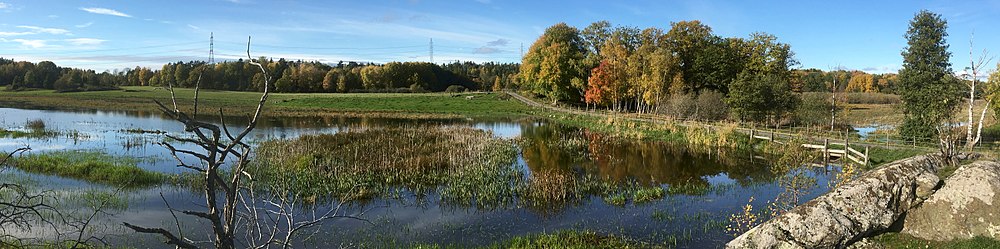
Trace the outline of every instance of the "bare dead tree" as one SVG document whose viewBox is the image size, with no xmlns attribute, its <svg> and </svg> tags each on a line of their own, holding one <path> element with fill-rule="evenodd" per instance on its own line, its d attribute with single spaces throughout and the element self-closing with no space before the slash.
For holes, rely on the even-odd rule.
<svg viewBox="0 0 1000 249">
<path fill-rule="evenodd" d="M 174 219 L 177 231 L 172 231 L 162 228 L 143 227 L 124 222 L 123 225 L 139 233 L 157 234 L 166 239 L 166 243 L 181 248 L 197 248 L 199 243 L 185 236 L 174 211 L 206 220 L 211 224 L 213 246 L 217 248 L 253 247 L 260 248 L 275 246 L 290 247 L 292 237 L 298 232 L 334 218 L 355 218 L 357 215 L 341 215 L 341 203 L 322 213 L 313 213 L 302 219 L 298 218 L 298 208 L 303 206 L 292 194 L 285 193 L 265 195 L 255 194 L 254 177 L 246 170 L 250 160 L 251 146 L 242 141 L 256 126 L 268 97 L 271 78 L 264 66 L 250 55 L 251 42 L 248 38 L 247 55 L 249 63 L 258 67 L 263 77 L 263 91 L 252 117 L 244 129 L 238 133 L 231 133 L 226 123 L 225 114 L 220 107 L 218 113 L 220 125 L 198 121 L 194 117 L 198 115 L 198 94 L 200 87 L 200 77 L 195 89 L 194 108 L 190 116 L 179 108 L 173 86 L 168 82 L 172 105 L 169 107 L 158 101 L 154 101 L 164 114 L 185 125 L 185 131 L 195 134 L 195 139 L 168 135 L 173 140 L 197 145 L 202 151 L 180 149 L 168 142 L 160 143 L 177 162 L 177 166 L 195 171 L 202 175 L 205 183 L 201 190 L 205 196 L 205 211 L 175 210 L 164 200 Z M 198 158 L 199 164 L 190 164 L 181 159 L 182 155 Z M 232 175 L 228 176 L 221 173 L 222 165 L 229 165 Z M 243 241 L 236 240 L 239 235 L 243 236 Z"/>
<path fill-rule="evenodd" d="M 168 135 L 169 138 L 182 142 L 195 144 L 205 151 L 196 151 L 179 149 L 166 141 L 159 144 L 168 149 L 177 162 L 177 166 L 197 171 L 203 175 L 205 183 L 203 189 L 206 199 L 205 204 L 207 211 L 184 210 L 180 213 L 204 219 L 211 223 L 213 234 L 213 243 L 216 248 L 235 248 L 235 218 L 237 210 L 237 203 L 242 184 L 244 171 L 249 161 L 251 146 L 242 141 L 256 126 L 268 97 L 270 78 L 265 68 L 250 55 L 250 39 L 248 39 L 247 54 L 250 63 L 259 67 L 264 78 L 264 89 L 254 113 L 246 127 L 234 136 L 227 128 L 222 108 L 218 108 L 221 126 L 196 120 L 197 108 L 191 117 L 177 107 L 176 95 L 172 84 L 167 86 L 171 94 L 172 109 L 159 101 L 155 101 L 161 111 L 171 118 L 183 124 L 186 132 L 190 132 L 196 135 L 197 139 L 185 138 Z M 183 248 L 197 248 L 193 241 L 161 228 L 146 228 L 123 222 L 124 225 L 139 233 L 159 234 L 167 239 L 167 243 Z M 178 154 L 192 156 L 200 160 L 200 165 L 189 164 L 180 158 Z M 232 176 L 226 179 L 220 170 L 225 163 L 231 163 Z M 221 203 L 218 197 L 222 197 Z M 197 103 L 197 98 L 193 101 Z"/>
<path fill-rule="evenodd" d="M 978 77 L 985 74 L 981 71 L 983 66 L 992 61 L 992 57 L 988 57 L 988 52 L 984 49 L 978 58 L 973 55 L 974 51 L 973 40 L 975 39 L 970 38 L 970 50 L 969 52 L 970 66 L 966 71 L 964 75 L 971 78 L 971 82 L 968 82 L 970 90 L 969 93 L 968 108 L 967 134 L 965 147 L 970 150 L 981 140 L 982 136 L 983 121 L 990 106 L 993 98 L 986 98 L 987 102 L 979 116 L 978 124 L 974 122 L 974 104 L 976 91 L 978 83 Z M 975 133 L 973 133 L 973 127 L 974 125 L 978 126 Z"/>
<path fill-rule="evenodd" d="M 36 224 L 45 224 L 54 228 L 55 224 L 45 219 L 45 214 L 56 210 L 55 208 L 45 202 L 50 199 L 43 193 L 31 193 L 26 186 L 15 183 L 5 182 L 0 184 L 0 196 L 6 197 L 0 200 L 0 247 L 17 246 L 19 244 L 7 244 L 10 243 L 21 243 L 20 239 L 11 235 L 7 228 L 17 229 L 24 231 L 30 231 Z M 23 147 L 14 150 L 0 160 L 0 173 L 6 169 L 8 161 L 16 155 L 32 150 L 28 147 Z"/>
</svg>

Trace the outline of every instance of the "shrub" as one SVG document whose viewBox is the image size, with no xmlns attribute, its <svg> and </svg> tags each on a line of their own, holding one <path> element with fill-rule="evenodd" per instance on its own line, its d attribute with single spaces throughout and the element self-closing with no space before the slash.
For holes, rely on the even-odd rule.
<svg viewBox="0 0 1000 249">
<path fill-rule="evenodd" d="M 695 117 L 700 120 L 707 120 L 716 121 L 725 119 L 728 115 L 728 107 L 724 101 L 725 95 L 716 91 L 706 91 L 699 94 L 695 102 L 696 108 L 697 109 Z"/>
<path fill-rule="evenodd" d="M 695 96 L 692 94 L 674 94 L 669 96 L 666 102 L 666 106 L 664 108 L 661 112 L 674 118 L 680 119 L 684 119 L 691 118 L 695 113 L 696 105 L 695 100 Z"/>
<path fill-rule="evenodd" d="M 446 88 L 445 92 L 450 93 L 455 93 L 462 92 L 466 91 L 466 88 L 464 86 L 456 85 L 450 85 L 450 86 Z"/>
</svg>

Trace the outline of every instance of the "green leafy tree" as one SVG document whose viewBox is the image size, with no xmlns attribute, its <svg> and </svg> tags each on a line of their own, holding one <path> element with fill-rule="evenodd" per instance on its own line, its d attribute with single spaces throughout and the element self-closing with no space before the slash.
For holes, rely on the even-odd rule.
<svg viewBox="0 0 1000 249">
<path fill-rule="evenodd" d="M 952 115 L 960 100 L 960 84 L 951 74 L 950 53 L 945 39 L 947 35 L 947 22 L 938 14 L 923 10 L 915 15 L 905 36 L 908 45 L 902 53 L 903 59 L 903 65 L 898 77 L 899 93 L 903 102 L 904 120 L 899 130 L 903 136 L 928 138 L 936 136 L 939 130 Z"/>
<path fill-rule="evenodd" d="M 792 92 L 787 80 L 777 75 L 758 76 L 743 74 L 740 78 L 731 84 L 729 97 L 726 100 L 732 113 L 740 120 L 758 122 L 764 122 L 770 120 L 774 125 L 797 106 L 798 100 Z"/>
</svg>

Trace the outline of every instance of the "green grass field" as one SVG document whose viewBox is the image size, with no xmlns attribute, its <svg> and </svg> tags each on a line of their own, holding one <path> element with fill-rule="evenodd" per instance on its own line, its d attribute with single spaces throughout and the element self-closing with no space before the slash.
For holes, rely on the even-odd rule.
<svg viewBox="0 0 1000 249">
<path fill-rule="evenodd" d="M 534 110 L 514 99 L 507 98 L 505 94 L 497 93 L 463 93 L 459 94 L 439 93 L 401 94 L 377 93 L 352 93 L 344 94 L 316 93 L 302 94 L 272 93 L 269 97 L 265 114 L 273 117 L 292 116 L 364 116 L 418 118 L 425 117 L 433 118 L 452 117 L 481 117 L 523 115 L 530 115 Z M 157 100 L 170 106 L 170 94 L 167 90 L 157 87 L 123 87 L 123 90 L 87 92 L 57 93 L 51 90 L 41 90 L 10 92 L 0 92 L 0 107 L 14 107 L 44 109 L 84 110 L 108 110 L 158 112 L 157 105 L 152 101 Z M 252 114 L 261 93 L 249 92 L 203 90 L 199 95 L 200 112 L 216 114 L 221 107 L 228 115 L 247 115 Z M 182 110 L 190 110 L 193 104 L 194 90 L 177 88 L 176 92 L 178 104 Z"/>
</svg>

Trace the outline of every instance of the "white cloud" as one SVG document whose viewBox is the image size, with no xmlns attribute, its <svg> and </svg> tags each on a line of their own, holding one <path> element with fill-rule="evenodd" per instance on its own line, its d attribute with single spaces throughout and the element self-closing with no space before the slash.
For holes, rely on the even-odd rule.
<svg viewBox="0 0 1000 249">
<path fill-rule="evenodd" d="M 77 25 L 75 25 L 75 27 L 80 28 L 86 28 L 94 24 L 94 22 L 88 22 L 88 23 Z"/>
<path fill-rule="evenodd" d="M 189 24 L 187 26 L 191 28 L 196 30 L 200 30 L 201 28 L 197 26 Z"/>
<path fill-rule="evenodd" d="M 104 8 L 97 8 L 91 7 L 93 8 L 79 8 L 82 10 L 90 13 L 108 15 L 124 17 L 131 17 L 133 16 L 115 10 Z"/>
<path fill-rule="evenodd" d="M 75 38 L 73 39 L 66 39 L 66 41 L 73 45 L 78 46 L 95 46 L 103 44 L 106 40 L 91 38 Z"/>
<path fill-rule="evenodd" d="M 43 27 L 31 26 L 21 25 L 23 26 L 17 26 L 18 28 L 29 29 L 33 34 L 44 33 L 59 35 L 62 34 L 67 34 L 71 33 L 68 30 L 56 28 L 47 28 Z"/>
<path fill-rule="evenodd" d="M 21 43 L 22 46 L 25 46 L 33 48 L 41 48 L 46 46 L 47 45 L 45 40 L 36 40 L 16 39 L 12 39 L 14 40 L 9 40 L 11 41 Z"/>
<path fill-rule="evenodd" d="M 5 9 L 10 8 L 10 5 L 4 2 L 0 2 L 0 9 Z"/>
<path fill-rule="evenodd" d="M 0 31 L 0 37 L 5 36 L 17 36 L 26 35 L 37 34 L 34 32 L 27 32 L 29 31 L 23 32 L 10 32 Z"/>
</svg>

